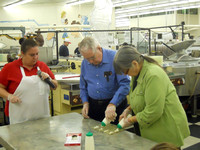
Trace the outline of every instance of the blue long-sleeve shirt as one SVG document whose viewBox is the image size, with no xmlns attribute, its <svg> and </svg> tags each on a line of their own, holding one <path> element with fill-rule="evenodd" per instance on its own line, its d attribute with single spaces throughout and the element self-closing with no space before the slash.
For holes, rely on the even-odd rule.
<svg viewBox="0 0 200 150">
<path fill-rule="evenodd" d="M 107 50 L 102 48 L 103 55 L 102 62 L 98 65 L 97 66 L 90 64 L 87 60 L 83 59 L 81 66 L 80 87 L 80 96 L 83 102 L 88 102 L 88 97 L 99 100 L 108 99 L 113 99 L 109 102 L 117 106 L 125 99 L 126 95 L 128 95 L 130 88 L 130 80 L 129 76 L 121 75 L 117 75 L 114 70 L 113 63 L 114 57 L 116 53 L 116 51 L 111 50 Z M 111 72 L 113 73 L 109 76 L 109 80 L 108 82 L 106 77 L 104 77 L 104 72 Z"/>
</svg>

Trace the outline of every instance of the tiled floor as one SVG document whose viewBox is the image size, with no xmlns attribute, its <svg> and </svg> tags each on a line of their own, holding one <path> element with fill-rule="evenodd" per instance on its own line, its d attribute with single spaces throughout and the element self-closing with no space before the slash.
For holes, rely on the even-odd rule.
<svg viewBox="0 0 200 150">
<path fill-rule="evenodd" d="M 181 148 L 184 150 L 200 150 L 200 112 L 199 112 L 197 117 L 196 118 L 192 118 L 189 114 L 188 116 L 188 120 L 191 134 L 191 136 L 189 136 L 189 137 L 185 139 L 184 143 L 185 143 L 183 147 Z"/>
</svg>

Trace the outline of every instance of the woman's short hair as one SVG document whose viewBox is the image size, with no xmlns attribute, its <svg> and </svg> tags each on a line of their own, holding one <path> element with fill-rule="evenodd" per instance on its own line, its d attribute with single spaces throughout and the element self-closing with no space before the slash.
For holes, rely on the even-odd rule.
<svg viewBox="0 0 200 150">
<path fill-rule="evenodd" d="M 21 45 L 21 51 L 25 54 L 29 49 L 33 47 L 38 46 L 37 42 L 35 40 L 31 39 L 27 39 L 23 41 Z"/>
</svg>

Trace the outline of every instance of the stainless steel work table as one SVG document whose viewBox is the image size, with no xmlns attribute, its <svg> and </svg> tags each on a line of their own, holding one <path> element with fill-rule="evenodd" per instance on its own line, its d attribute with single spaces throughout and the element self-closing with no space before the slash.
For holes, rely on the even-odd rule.
<svg viewBox="0 0 200 150">
<path fill-rule="evenodd" d="M 94 130 L 93 127 L 101 123 L 91 119 L 84 119 L 80 114 L 76 113 L 70 113 L 62 115 L 31 121 L 26 122 L 13 125 L 9 125 L 0 127 L 0 144 L 4 146 L 6 149 L 29 150 L 66 150 L 64 149 L 73 150 L 80 150 L 80 149 L 84 150 L 85 138 L 85 134 L 90 131 L 94 133 L 95 149 L 98 150 L 130 150 L 128 149 L 137 150 L 148 150 L 156 144 L 156 143 L 147 139 L 138 136 L 134 134 L 127 131 L 124 131 L 111 135 Z M 82 133 L 81 146 L 70 146 L 66 147 L 64 145 L 66 138 L 66 133 Z"/>
</svg>

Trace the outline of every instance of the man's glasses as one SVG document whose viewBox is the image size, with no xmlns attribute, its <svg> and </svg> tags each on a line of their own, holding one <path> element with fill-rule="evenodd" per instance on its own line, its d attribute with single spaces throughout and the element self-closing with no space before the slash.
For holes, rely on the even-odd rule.
<svg viewBox="0 0 200 150">
<path fill-rule="evenodd" d="M 96 58 L 96 51 L 93 56 L 88 58 L 84 58 L 89 61 L 91 60 L 95 60 Z"/>
</svg>

